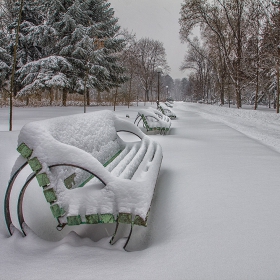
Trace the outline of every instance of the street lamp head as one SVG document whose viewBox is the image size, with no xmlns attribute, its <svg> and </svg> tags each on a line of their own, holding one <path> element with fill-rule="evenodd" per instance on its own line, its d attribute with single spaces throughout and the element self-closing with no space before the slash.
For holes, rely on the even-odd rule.
<svg viewBox="0 0 280 280">
<path fill-rule="evenodd" d="M 157 73 L 161 73 L 162 71 L 162 67 L 158 66 L 156 69 Z"/>
</svg>

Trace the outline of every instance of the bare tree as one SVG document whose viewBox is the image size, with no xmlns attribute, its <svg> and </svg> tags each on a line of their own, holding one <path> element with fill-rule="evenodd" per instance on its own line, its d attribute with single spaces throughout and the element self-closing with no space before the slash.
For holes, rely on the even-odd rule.
<svg viewBox="0 0 280 280">
<path fill-rule="evenodd" d="M 188 43 L 189 48 L 183 67 L 191 67 L 195 64 L 194 73 L 190 80 L 190 87 L 193 87 L 195 80 L 201 81 L 196 86 L 196 90 L 204 91 L 205 87 L 209 85 L 208 89 L 212 92 L 219 92 L 221 104 L 223 104 L 226 96 L 229 102 L 235 94 L 236 105 L 239 109 L 242 105 L 242 102 L 254 102 L 255 109 L 257 109 L 258 103 L 266 99 L 270 102 L 270 97 L 271 93 L 275 88 L 275 101 L 277 112 L 279 111 L 280 81 L 279 82 L 280 72 L 280 33 L 279 29 L 280 19 L 280 2 L 267 0 L 218 0 L 212 1 L 208 0 L 184 0 L 181 11 L 181 16 L 180 21 L 181 27 L 180 34 L 183 41 Z M 203 83 L 201 79 L 201 68 L 203 60 L 207 61 L 211 66 L 208 73 L 209 77 L 208 82 Z M 203 49 L 192 38 L 191 32 L 195 26 L 200 26 Z M 202 96 L 206 96 L 202 92 Z"/>
<path fill-rule="evenodd" d="M 145 101 L 149 101 L 150 99 L 149 91 L 153 92 L 152 91 L 153 86 L 156 80 L 155 78 L 157 74 L 156 71 L 157 67 L 160 66 L 162 67 L 163 71 L 167 72 L 169 71 L 169 67 L 166 60 L 166 55 L 165 50 L 162 43 L 158 41 L 147 38 L 143 38 L 138 41 L 135 46 L 135 49 L 137 61 L 137 74 L 141 83 L 142 88 L 143 88 L 145 93 L 144 98 Z"/>
</svg>

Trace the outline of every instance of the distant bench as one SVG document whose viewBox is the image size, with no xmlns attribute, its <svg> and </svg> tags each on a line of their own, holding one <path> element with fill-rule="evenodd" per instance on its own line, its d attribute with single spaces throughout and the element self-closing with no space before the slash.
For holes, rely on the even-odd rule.
<svg viewBox="0 0 280 280">
<path fill-rule="evenodd" d="M 162 103 L 159 103 L 158 106 L 157 105 L 159 111 L 163 114 L 167 116 L 171 119 L 176 119 L 177 116 L 176 115 L 170 108 L 166 107 L 166 105 Z"/>
<path fill-rule="evenodd" d="M 36 177 L 39 185 L 42 189 L 47 202 L 50 203 L 50 208 L 53 215 L 58 221 L 58 229 L 60 230 L 66 225 L 110 223 L 116 223 L 116 229 L 111 241 L 112 245 L 115 241 L 119 224 L 131 224 L 131 229 L 125 247 L 128 242 L 132 232 L 133 226 L 146 226 L 149 211 L 162 159 L 162 151 L 160 145 L 153 141 L 131 122 L 117 118 L 111 111 L 102 111 L 98 112 L 74 115 L 29 123 L 21 129 L 18 140 L 18 151 L 20 155 L 13 168 L 10 181 L 5 195 L 5 216 L 8 229 L 11 233 L 12 220 L 10 210 L 10 195 L 14 181 L 22 169 L 29 164 L 33 172 L 28 178 L 21 191 L 18 204 L 18 216 L 21 228 L 24 233 L 23 198 L 26 189 L 32 179 Z M 131 142 L 125 142 L 117 134 L 121 131 L 127 131 L 138 136 L 141 141 Z"/>
<path fill-rule="evenodd" d="M 138 127 L 139 125 L 142 120 L 143 126 L 147 132 L 152 131 L 157 131 L 161 133 L 159 134 L 165 134 L 170 131 L 171 123 L 171 121 L 169 117 L 164 115 L 158 110 L 151 108 L 147 108 L 149 109 L 142 109 L 138 111 L 138 114 L 134 122 Z"/>
</svg>

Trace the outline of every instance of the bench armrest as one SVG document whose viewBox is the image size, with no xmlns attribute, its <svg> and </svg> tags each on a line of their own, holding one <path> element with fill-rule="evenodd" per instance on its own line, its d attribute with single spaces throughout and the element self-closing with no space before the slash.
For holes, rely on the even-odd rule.
<svg viewBox="0 0 280 280">
<path fill-rule="evenodd" d="M 122 132 L 120 131 L 129 132 L 137 136 L 141 139 L 143 139 L 145 135 L 136 125 L 126 120 L 122 120 L 117 118 L 115 120 L 115 127 L 117 132 Z"/>
</svg>

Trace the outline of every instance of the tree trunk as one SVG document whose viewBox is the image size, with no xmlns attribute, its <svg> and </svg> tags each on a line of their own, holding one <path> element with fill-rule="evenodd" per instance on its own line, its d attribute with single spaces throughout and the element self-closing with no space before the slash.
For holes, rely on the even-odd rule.
<svg viewBox="0 0 280 280">
<path fill-rule="evenodd" d="M 87 88 L 86 96 L 87 98 L 87 106 L 90 106 L 90 98 L 89 89 Z"/>
<path fill-rule="evenodd" d="M 14 79 L 16 68 L 17 50 L 18 46 L 19 36 L 20 26 L 22 13 L 24 1 L 22 0 L 21 1 L 20 6 L 20 10 L 19 12 L 17 26 L 16 35 L 16 39 L 14 47 L 13 60 L 12 72 L 11 76 L 10 91 L 10 110 L 9 127 L 9 131 L 12 131 L 12 119 L 13 115 L 12 113 L 13 103 Z"/>
<path fill-rule="evenodd" d="M 257 110 L 258 104 L 259 88 L 259 70 L 257 65 L 257 67 L 256 86 L 255 102 L 254 110 Z"/>
<path fill-rule="evenodd" d="M 96 97 L 97 100 L 96 101 L 98 106 L 100 104 L 101 98 L 100 94 L 100 90 L 97 90 L 97 99 Z"/>
<path fill-rule="evenodd" d="M 241 68 L 242 50 L 242 43 L 241 26 L 241 11 L 237 22 L 237 66 L 236 89 L 236 94 L 237 108 L 241 108 L 242 107 L 241 90 L 241 76 L 240 78 Z"/>
<path fill-rule="evenodd" d="M 114 112 L 116 108 L 117 96 L 117 92 L 118 88 L 116 88 L 114 99 Z"/>
<path fill-rule="evenodd" d="M 3 88 L 2 90 L 3 94 L 3 99 L 6 104 L 7 98 L 8 96 L 9 98 L 9 91 L 7 89 Z"/>
<path fill-rule="evenodd" d="M 67 94 L 68 90 L 65 88 L 63 88 L 62 97 L 62 106 L 66 106 L 65 107 L 67 106 L 66 101 L 67 103 Z"/>
<path fill-rule="evenodd" d="M 132 73 L 131 73 L 129 85 L 128 100 L 128 109 L 130 105 L 131 90 L 132 88 Z"/>
<path fill-rule="evenodd" d="M 148 103 L 149 99 L 149 89 L 147 88 L 145 92 L 146 96 L 146 98 L 145 98 Z"/>
<path fill-rule="evenodd" d="M 224 76 L 222 76 L 222 78 L 220 90 L 221 90 L 220 95 L 221 105 L 224 105 L 224 100 L 225 94 L 224 90 L 225 92 L 224 88 L 225 88 Z"/>
<path fill-rule="evenodd" d="M 49 102 L 50 106 L 52 106 L 54 97 L 53 88 L 51 88 L 50 91 L 50 96 L 49 94 L 50 98 L 50 104 Z"/>
<path fill-rule="evenodd" d="M 55 96 L 54 97 L 55 101 L 58 101 L 59 99 L 59 92 L 60 92 L 58 88 L 55 90 Z"/>
<path fill-rule="evenodd" d="M 279 65 L 277 65 L 277 90 L 276 105 L 276 113 L 279 113 L 279 101 L 280 91 L 279 76 Z"/>
</svg>

